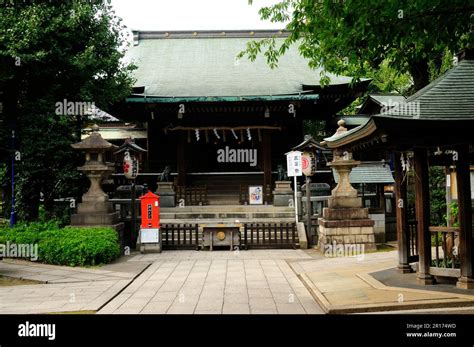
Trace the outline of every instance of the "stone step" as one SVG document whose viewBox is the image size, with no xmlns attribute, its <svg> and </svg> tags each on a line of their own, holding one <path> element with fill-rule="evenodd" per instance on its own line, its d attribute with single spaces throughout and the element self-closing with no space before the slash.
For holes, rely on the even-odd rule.
<svg viewBox="0 0 474 347">
<path fill-rule="evenodd" d="M 273 218 L 292 218 L 295 214 L 291 212 L 257 212 L 253 213 L 249 212 L 220 212 L 216 213 L 196 212 L 170 213 L 166 213 L 160 212 L 160 219 L 221 219 L 230 219 L 243 218 L 250 219 Z"/>
<path fill-rule="evenodd" d="M 294 213 L 294 208 L 286 206 L 260 205 L 245 205 L 233 204 L 235 205 L 217 206 L 193 206 L 175 207 L 171 207 L 161 208 L 161 213 L 173 213 L 196 212 L 208 213 L 231 212 L 248 212 L 252 213 L 261 212 L 289 212 Z"/>
<path fill-rule="evenodd" d="M 160 224 L 194 224 L 198 223 L 207 224 L 215 224 L 219 223 L 228 224 L 232 224 L 236 222 L 235 218 L 223 218 L 215 219 L 203 218 L 199 219 L 194 218 L 190 219 L 160 219 Z M 257 220 L 254 218 L 242 218 L 236 219 L 241 223 L 290 223 L 295 222 L 295 218 L 293 217 L 291 218 L 277 218 L 279 219 L 271 218 L 260 218 Z"/>
</svg>

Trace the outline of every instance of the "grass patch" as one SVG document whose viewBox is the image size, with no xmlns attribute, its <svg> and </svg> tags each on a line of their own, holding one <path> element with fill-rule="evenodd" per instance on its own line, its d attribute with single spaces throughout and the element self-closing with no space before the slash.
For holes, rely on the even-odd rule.
<svg viewBox="0 0 474 347">
<path fill-rule="evenodd" d="M 74 315 L 91 314 L 96 314 L 97 311 L 91 310 L 85 310 L 81 311 L 73 311 L 55 312 L 51 312 L 46 314 L 61 314 L 61 315 L 65 314 L 70 315 L 68 314 Z"/>
</svg>

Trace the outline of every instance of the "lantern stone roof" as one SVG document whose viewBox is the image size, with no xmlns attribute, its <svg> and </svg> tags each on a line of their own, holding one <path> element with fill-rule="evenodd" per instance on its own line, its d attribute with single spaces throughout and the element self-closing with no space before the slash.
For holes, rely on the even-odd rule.
<svg viewBox="0 0 474 347">
<path fill-rule="evenodd" d="M 81 141 L 75 144 L 71 144 L 72 148 L 79 150 L 100 150 L 98 149 L 107 150 L 111 150 L 116 148 L 117 146 L 103 139 L 99 132 L 99 127 L 96 125 L 92 125 L 92 133 L 88 137 Z"/>
<path fill-rule="evenodd" d="M 263 54 L 258 56 L 253 62 L 245 58 L 237 60 L 237 55 L 246 48 L 250 41 L 275 37 L 277 48 L 288 35 L 288 31 L 268 30 L 228 31 L 134 31 L 134 44 L 126 54 L 126 60 L 135 64 L 139 68 L 133 72 L 136 80 L 134 97 L 174 98 L 195 97 L 208 98 L 225 97 L 229 98 L 242 97 L 272 96 L 276 101 L 276 97 L 306 98 L 314 96 L 317 100 L 316 89 L 321 87 L 321 69 L 312 69 L 305 58 L 301 56 L 296 45 L 291 46 L 279 60 L 277 69 L 269 67 Z M 330 78 L 330 85 L 350 85 L 351 77 L 328 74 Z"/>
</svg>

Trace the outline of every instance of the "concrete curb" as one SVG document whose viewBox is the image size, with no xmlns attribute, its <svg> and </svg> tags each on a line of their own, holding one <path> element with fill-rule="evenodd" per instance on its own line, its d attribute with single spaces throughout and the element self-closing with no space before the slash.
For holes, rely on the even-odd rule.
<svg viewBox="0 0 474 347">
<path fill-rule="evenodd" d="M 367 313 L 371 313 L 389 311 L 397 311 L 421 309 L 442 308 L 467 307 L 474 307 L 474 297 L 468 295 L 438 292 L 436 293 L 447 297 L 444 299 L 426 299 L 423 301 L 404 302 L 398 303 L 386 303 L 351 305 L 342 306 L 332 305 L 325 296 L 314 284 L 306 273 L 304 273 L 298 276 L 313 297 L 325 312 L 329 314 Z M 380 290 L 399 291 L 434 294 L 428 291 L 416 289 L 392 287 L 388 287 L 373 278 L 367 273 L 359 273 L 355 275 L 375 289 Z"/>
<path fill-rule="evenodd" d="M 306 235 L 305 227 L 304 223 L 300 222 L 298 222 L 297 225 L 297 229 L 299 241 L 300 248 L 303 249 L 308 249 L 308 241 Z"/>
</svg>

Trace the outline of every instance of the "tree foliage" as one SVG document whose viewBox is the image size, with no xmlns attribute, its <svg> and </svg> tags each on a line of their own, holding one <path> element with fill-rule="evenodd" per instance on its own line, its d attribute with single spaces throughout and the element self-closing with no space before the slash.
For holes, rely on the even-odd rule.
<svg viewBox="0 0 474 347">
<path fill-rule="evenodd" d="M 385 62 L 399 74 L 410 74 L 416 91 L 429 83 L 430 69 L 439 68 L 446 49 L 454 53 L 474 42 L 474 33 L 470 30 L 474 20 L 474 3 L 463 0 L 387 0 L 383 1 L 371 0 L 364 1 L 354 0 L 335 1 L 331 0 L 283 0 L 274 5 L 261 8 L 259 12 L 261 19 L 285 23 L 290 35 L 280 44 L 273 38 L 250 42 L 240 56 L 246 55 L 252 60 L 263 51 L 271 67 L 277 66 L 278 58 L 284 54 L 290 45 L 297 44 L 302 55 L 309 60 L 310 67 L 323 67 L 328 72 L 355 77 L 355 80 L 372 75 Z M 327 83 L 329 79 L 323 75 L 322 82 Z"/>
<path fill-rule="evenodd" d="M 81 190 L 80 179 L 75 167 L 82 162 L 80 154 L 73 152 L 69 144 L 80 140 L 80 129 L 85 116 L 78 114 L 56 114 L 56 103 L 66 100 L 73 102 L 89 102 L 104 110 L 112 103 L 129 95 L 133 81 L 130 73 L 135 66 L 126 66 L 122 63 L 124 38 L 120 19 L 116 17 L 107 0 L 90 1 L 34 1 L 6 3 L 0 7 L 0 89 L 3 93 L 4 112 L 0 114 L 3 130 L 1 148 L 10 148 L 9 140 L 11 128 L 16 128 L 18 147 L 22 159 L 17 163 L 18 207 L 24 219 L 36 219 L 38 212 L 38 199 L 42 193 L 48 211 L 51 207 L 52 199 L 59 196 L 78 196 Z"/>
</svg>

